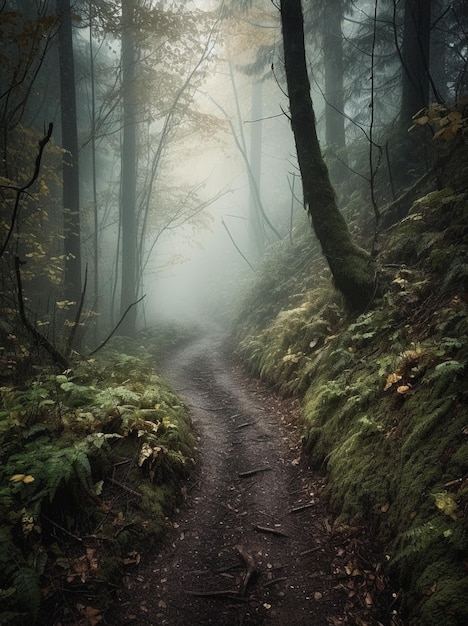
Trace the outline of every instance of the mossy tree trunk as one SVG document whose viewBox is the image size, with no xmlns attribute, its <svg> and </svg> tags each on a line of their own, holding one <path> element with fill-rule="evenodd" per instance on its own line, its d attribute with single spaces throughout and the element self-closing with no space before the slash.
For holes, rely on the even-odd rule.
<svg viewBox="0 0 468 626">
<path fill-rule="evenodd" d="M 290 105 L 291 122 L 295 140 L 298 160 L 302 181 L 305 206 L 311 217 L 314 230 L 319 241 L 332 273 L 337 288 L 342 292 L 349 307 L 354 310 L 362 310 L 368 305 L 375 293 L 375 271 L 374 264 L 369 254 L 353 242 L 345 220 L 338 208 L 326 165 L 323 160 L 316 131 L 315 115 L 312 103 L 305 54 L 302 6 L 300 0 L 282 0 L 280 5 L 283 33 L 284 59 Z"/>
</svg>

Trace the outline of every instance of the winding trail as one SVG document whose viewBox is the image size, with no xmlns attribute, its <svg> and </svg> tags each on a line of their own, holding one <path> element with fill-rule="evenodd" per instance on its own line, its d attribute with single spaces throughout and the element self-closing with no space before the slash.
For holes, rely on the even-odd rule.
<svg viewBox="0 0 468 626">
<path fill-rule="evenodd" d="M 233 366 L 222 352 L 223 333 L 212 332 L 174 353 L 165 367 L 165 376 L 187 405 L 198 436 L 198 471 L 187 491 L 185 502 L 172 520 L 166 537 L 157 552 L 144 555 L 138 569 L 126 577 L 109 622 L 116 626 L 122 624 L 186 626 L 250 626 L 264 624 L 269 626 L 302 625 L 322 626 L 346 624 L 386 624 L 375 598 L 386 586 L 378 564 L 363 555 L 362 539 L 356 529 L 336 528 L 321 496 L 325 478 L 311 472 L 301 458 L 295 403 L 281 400 Z"/>
</svg>

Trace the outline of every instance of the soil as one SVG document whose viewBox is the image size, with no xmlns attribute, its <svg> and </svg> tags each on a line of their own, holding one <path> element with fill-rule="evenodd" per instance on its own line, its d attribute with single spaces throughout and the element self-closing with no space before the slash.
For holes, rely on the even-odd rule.
<svg viewBox="0 0 468 626">
<path fill-rule="evenodd" d="M 304 625 L 323 626 L 349 624 L 363 626 L 394 626 L 401 623 L 396 610 L 398 600 L 383 572 L 382 559 L 371 542 L 368 530 L 340 524 L 333 517 L 327 505 L 325 475 L 311 470 L 301 453 L 299 411 L 296 401 L 281 399 L 259 382 L 249 379 L 223 350 L 223 333 L 212 331 L 172 355 L 164 367 L 166 377 L 188 406 L 197 436 L 197 472 L 184 487 L 185 501 L 168 523 L 168 530 L 161 545 L 142 554 L 140 563 L 126 577 L 106 622 L 115 626 L 132 623 L 140 625 L 203 626 Z"/>
</svg>

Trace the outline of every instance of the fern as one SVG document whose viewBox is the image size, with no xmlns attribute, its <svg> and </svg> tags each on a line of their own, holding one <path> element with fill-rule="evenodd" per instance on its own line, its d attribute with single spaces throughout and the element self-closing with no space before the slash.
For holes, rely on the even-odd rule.
<svg viewBox="0 0 468 626">
<path fill-rule="evenodd" d="M 13 576 L 13 583 L 15 587 L 19 605 L 25 608 L 30 615 L 35 618 L 38 613 L 40 608 L 41 598 L 38 573 L 33 569 L 29 567 L 20 567 Z"/>
<path fill-rule="evenodd" d="M 410 529 L 401 535 L 400 542 L 402 546 L 396 553 L 392 560 L 394 565 L 403 561 L 409 561 L 418 558 L 435 542 L 445 541 L 449 537 L 451 533 L 446 524 L 437 524 L 432 521 L 429 521 L 421 525 Z"/>
</svg>

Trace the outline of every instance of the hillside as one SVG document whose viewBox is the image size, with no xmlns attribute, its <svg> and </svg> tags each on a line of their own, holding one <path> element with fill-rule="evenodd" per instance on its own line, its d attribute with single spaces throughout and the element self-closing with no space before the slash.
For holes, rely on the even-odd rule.
<svg viewBox="0 0 468 626">
<path fill-rule="evenodd" d="M 468 623 L 468 418 L 466 381 L 468 358 L 468 209 L 466 148 L 462 146 L 445 163 L 445 168 L 426 178 L 415 200 L 408 193 L 398 204 L 398 212 L 406 217 L 382 230 L 377 239 L 378 280 L 385 294 L 358 317 L 346 316 L 339 294 L 332 287 L 329 274 L 311 232 L 303 223 L 297 227 L 292 243 L 283 241 L 268 255 L 241 308 L 234 336 L 236 351 L 252 372 L 285 394 L 302 398 L 303 446 L 311 464 L 328 470 L 330 502 L 342 521 L 368 523 L 388 556 L 388 568 L 401 590 L 400 603 L 409 623 L 427 626 L 455 626 Z M 372 237 L 364 245 L 370 250 Z"/>
</svg>

